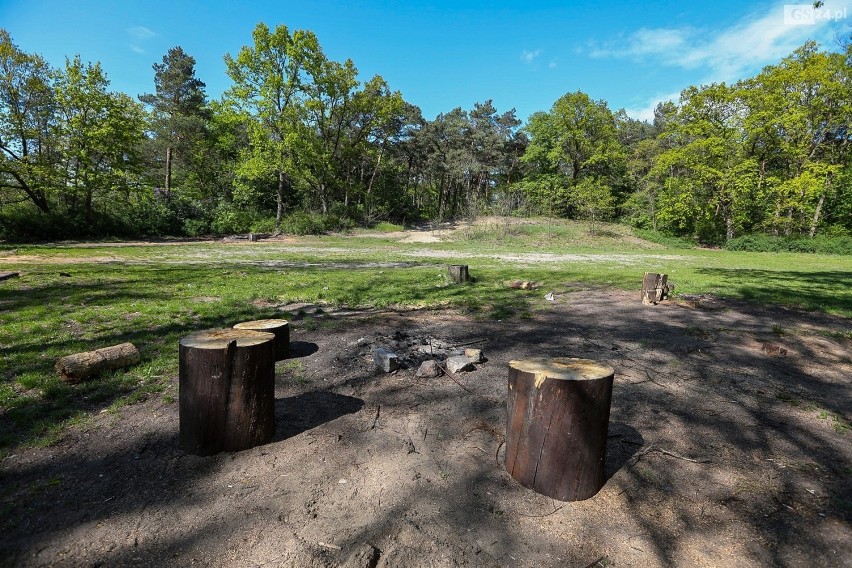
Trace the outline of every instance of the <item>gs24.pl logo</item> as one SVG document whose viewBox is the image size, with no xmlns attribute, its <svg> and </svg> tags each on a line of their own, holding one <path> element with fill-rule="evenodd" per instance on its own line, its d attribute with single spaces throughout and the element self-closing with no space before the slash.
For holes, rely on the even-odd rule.
<svg viewBox="0 0 852 568">
<path fill-rule="evenodd" d="M 819 22 L 824 21 L 838 21 L 847 17 L 847 8 L 839 9 L 832 9 L 825 7 L 816 7 L 812 4 L 789 4 L 784 6 L 784 25 L 815 25 Z"/>
</svg>

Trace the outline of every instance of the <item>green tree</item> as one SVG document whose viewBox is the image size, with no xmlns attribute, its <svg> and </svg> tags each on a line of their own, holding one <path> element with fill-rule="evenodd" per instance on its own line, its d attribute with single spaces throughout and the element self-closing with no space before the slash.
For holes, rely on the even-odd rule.
<svg viewBox="0 0 852 568">
<path fill-rule="evenodd" d="M 3 189 L 4 201 L 15 201 L 22 195 L 44 213 L 51 211 L 50 188 L 55 187 L 59 156 L 54 135 L 55 103 L 51 82 L 52 71 L 42 57 L 21 51 L 14 43 L 6 30 L 0 28 L 0 189 Z"/>
<path fill-rule="evenodd" d="M 262 23 L 257 25 L 253 33 L 254 46 L 243 46 L 236 57 L 225 55 L 227 71 L 234 84 L 225 96 L 237 110 L 244 111 L 248 118 L 247 129 L 250 146 L 241 159 L 240 174 L 250 179 L 263 180 L 272 176 L 277 180 L 276 203 L 276 227 L 280 227 L 289 194 L 292 190 L 299 166 L 299 154 L 304 143 L 306 104 L 312 94 L 314 78 L 325 59 L 314 34 L 310 31 L 298 30 L 291 34 L 286 26 L 280 25 L 273 31 Z"/>
<path fill-rule="evenodd" d="M 153 65 L 154 73 L 155 93 L 141 95 L 138 99 L 150 106 L 152 113 L 152 127 L 155 145 L 164 156 L 164 191 L 167 196 L 171 193 L 173 183 L 172 176 L 175 158 L 188 170 L 194 169 L 193 159 L 197 152 L 198 146 L 204 142 L 208 115 L 206 108 L 205 84 L 195 76 L 195 59 L 178 46 L 168 50 L 161 62 Z"/>
<path fill-rule="evenodd" d="M 57 136 L 60 141 L 63 166 L 62 193 L 63 201 L 70 212 L 75 213 L 82 202 L 85 220 L 90 223 L 94 207 L 94 198 L 99 194 L 104 196 L 118 192 L 127 193 L 138 171 L 138 152 L 143 136 L 144 121 L 142 108 L 125 94 L 108 92 L 109 82 L 98 63 L 84 65 L 78 55 L 72 60 L 66 60 L 65 70 L 57 74 L 55 82 L 55 96 L 58 119 L 56 123 Z"/>
<path fill-rule="evenodd" d="M 611 204 L 610 197 L 614 187 L 622 182 L 626 169 L 626 154 L 619 140 L 615 118 L 604 101 L 593 101 L 584 92 L 567 93 L 556 101 L 549 113 L 538 112 L 532 116 L 526 128 L 530 141 L 523 158 L 528 170 L 525 186 L 535 200 L 549 210 L 563 214 L 597 215 L 611 209 L 600 204 Z M 586 200 L 598 204 L 589 209 L 583 205 Z M 595 191 L 599 194 L 593 199 Z"/>
</svg>

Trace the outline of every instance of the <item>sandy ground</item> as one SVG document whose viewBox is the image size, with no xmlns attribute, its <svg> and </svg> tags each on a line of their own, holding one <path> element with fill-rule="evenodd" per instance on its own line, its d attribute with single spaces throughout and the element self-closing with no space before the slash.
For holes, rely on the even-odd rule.
<svg viewBox="0 0 852 568">
<path fill-rule="evenodd" d="M 450 311 L 312 314 L 309 306 L 283 307 L 294 312 L 292 334 L 294 358 L 277 365 L 276 437 L 271 443 L 245 451 L 206 457 L 187 455 L 178 448 L 178 405 L 157 396 L 74 429 L 54 447 L 22 450 L 0 462 L 0 566 L 203 566 L 374 567 L 811 566 L 852 566 L 852 436 L 849 431 L 852 341 L 826 336 L 826 331 L 850 328 L 848 319 L 718 301 L 710 311 L 670 303 L 642 307 L 637 294 L 577 287 L 539 306 L 531 319 L 484 320 Z M 531 356 L 577 356 L 603 361 L 616 369 L 606 467 L 608 481 L 597 495 L 582 502 L 560 503 L 519 486 L 502 466 L 508 360 Z M 417 363 L 476 340 L 489 359 L 458 379 L 414 377 Z M 370 353 L 374 346 L 388 346 L 400 355 L 407 367 L 392 374 L 374 373 Z M 777 323 L 792 332 L 780 337 L 771 332 Z M 787 350 L 783 356 L 767 341 Z"/>
</svg>

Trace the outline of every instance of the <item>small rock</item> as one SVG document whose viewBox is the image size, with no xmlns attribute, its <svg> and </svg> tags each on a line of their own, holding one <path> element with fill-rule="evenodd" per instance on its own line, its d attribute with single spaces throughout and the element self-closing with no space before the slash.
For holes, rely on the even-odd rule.
<svg viewBox="0 0 852 568">
<path fill-rule="evenodd" d="M 449 372 L 454 373 L 464 371 L 469 371 L 474 369 L 472 361 L 467 356 L 462 355 L 460 356 L 449 357 L 445 362 L 446 367 Z"/>
<path fill-rule="evenodd" d="M 416 377 L 427 378 L 432 378 L 440 376 L 441 371 L 437 361 L 433 360 L 428 360 L 422 362 L 415 374 Z"/>
<path fill-rule="evenodd" d="M 483 360 L 482 353 L 482 349 L 472 348 L 465 348 L 463 355 L 469 359 L 473 363 L 481 363 Z"/>
<path fill-rule="evenodd" d="M 788 354 L 788 350 L 782 346 L 772 343 L 763 343 L 760 350 L 768 355 L 775 356 L 784 356 Z"/>
<path fill-rule="evenodd" d="M 377 348 L 373 350 L 373 357 L 376 368 L 381 368 L 384 372 L 388 373 L 398 369 L 399 367 L 399 359 L 397 355 L 388 349 L 382 348 Z"/>
</svg>

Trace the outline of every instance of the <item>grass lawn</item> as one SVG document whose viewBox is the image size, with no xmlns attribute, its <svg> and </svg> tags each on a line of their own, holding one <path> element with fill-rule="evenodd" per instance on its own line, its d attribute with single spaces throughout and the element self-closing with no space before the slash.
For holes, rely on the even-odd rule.
<svg viewBox="0 0 852 568">
<path fill-rule="evenodd" d="M 294 301 L 350 306 L 457 306 L 477 317 L 497 318 L 530 317 L 548 289 L 558 292 L 578 283 L 638 290 L 644 271 L 666 272 L 677 285 L 677 294 L 707 293 L 852 317 L 852 261 L 849 257 L 796 254 L 750 253 L 664 247 L 635 237 L 626 228 L 615 225 L 599 226 L 594 236 L 580 223 L 498 223 L 453 232 L 452 240 L 426 243 L 401 243 L 397 234 L 363 234 L 300 238 L 294 242 L 182 243 L 126 245 L 106 243 L 50 245 L 0 246 L 0 271 L 21 271 L 21 277 L 0 282 L 0 456 L 21 444 L 50 444 L 70 425 L 101 411 L 114 412 L 129 403 L 154 395 L 173 401 L 178 396 L 171 380 L 177 373 L 177 344 L 179 337 L 200 329 L 230 325 L 243 320 L 281 316 L 275 305 Z M 126 341 L 134 342 L 142 354 L 142 364 L 75 387 L 60 382 L 53 368 L 57 357 Z M 446 280 L 446 264 L 467 263 L 476 282 L 465 286 L 452 286 Z M 508 280 L 538 281 L 539 290 L 517 290 L 506 287 Z M 295 325 L 332 325 L 307 319 Z"/>
</svg>

